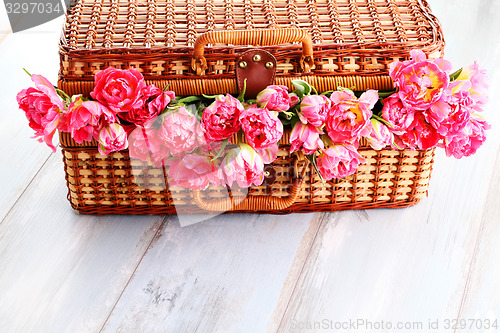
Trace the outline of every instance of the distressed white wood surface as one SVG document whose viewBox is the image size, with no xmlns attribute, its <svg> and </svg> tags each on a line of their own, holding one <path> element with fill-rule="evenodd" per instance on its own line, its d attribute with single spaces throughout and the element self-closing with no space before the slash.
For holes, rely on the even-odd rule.
<svg viewBox="0 0 500 333">
<path fill-rule="evenodd" d="M 238 215 L 219 216 L 205 222 L 182 228 L 175 217 L 89 217 L 74 214 L 65 198 L 66 192 L 60 152 L 53 156 L 46 147 L 30 139 L 31 131 L 14 102 L 15 93 L 30 84 L 19 70 L 24 66 L 55 81 L 58 64 L 57 50 L 50 51 L 47 45 L 57 44 L 59 26 L 55 21 L 37 30 L 0 39 L 0 70 L 12 80 L 1 80 L 0 97 L 6 102 L 0 112 L 0 152 L 1 156 L 0 227 L 0 332 L 283 332 L 317 331 L 292 328 L 323 319 L 341 322 L 351 320 L 422 322 L 423 331 L 430 320 L 500 318 L 499 217 L 500 113 L 497 109 L 500 93 L 500 59 L 499 1 L 429 0 L 433 10 L 442 22 L 447 42 L 446 55 L 456 66 L 467 64 L 478 58 L 492 76 L 491 101 L 485 115 L 495 128 L 488 133 L 488 141 L 475 156 L 457 160 L 438 154 L 431 183 L 429 197 L 416 206 L 408 209 L 357 211 L 280 216 Z M 0 18 L 5 18 L 4 8 L 0 4 Z"/>
<path fill-rule="evenodd" d="M 165 217 L 94 217 L 75 214 L 65 200 L 66 187 L 62 171 L 63 167 L 59 152 L 51 157 L 0 226 L 0 332 L 94 332 L 98 331 L 160 228 Z"/>
<path fill-rule="evenodd" d="M 268 216 L 243 214 L 237 217 L 225 215 L 216 217 L 201 223 L 181 228 L 177 222 L 168 224 L 145 256 L 127 289 L 120 299 L 103 331 L 112 332 L 264 332 L 289 272 L 294 270 L 294 259 L 299 251 L 310 248 L 313 237 L 317 230 L 319 214 L 311 214 L 283 216 Z"/>
<path fill-rule="evenodd" d="M 446 158 L 442 152 L 438 154 L 431 183 L 429 198 L 415 207 L 397 211 L 379 210 L 365 213 L 348 212 L 332 215 L 323 225 L 293 294 L 286 300 L 283 320 L 270 322 L 269 331 L 301 331 L 294 328 L 323 323 L 324 319 L 342 323 L 358 319 L 376 322 L 422 322 L 424 331 L 428 329 L 429 320 L 439 319 L 443 332 L 446 319 L 500 319 L 500 271 L 495 263 L 500 253 L 498 226 L 500 201 L 497 193 L 500 183 L 498 176 L 499 133 L 500 119 L 498 112 L 500 86 L 498 24 L 499 3 L 491 1 L 430 1 L 435 13 L 442 20 L 448 47 L 445 55 L 455 64 L 468 64 L 478 57 L 483 67 L 487 67 L 492 80 L 490 92 L 491 101 L 485 115 L 495 128 L 488 133 L 489 139 L 475 156 L 459 160 Z"/>
<path fill-rule="evenodd" d="M 0 19 L 2 23 L 0 27 L 0 72 L 2 77 L 0 81 L 0 99 L 2 103 L 0 110 L 0 153 L 2 164 L 2 176 L 0 180 L 0 223 L 41 167 L 52 153 L 50 148 L 32 139 L 33 133 L 23 112 L 17 108 L 16 96 L 19 91 L 33 85 L 28 75 L 24 74 L 23 67 L 34 73 L 46 75 L 52 82 L 56 83 L 59 68 L 58 49 L 58 38 L 62 17 L 28 31 L 15 34 L 8 34 L 5 30 L 9 23 L 2 3 L 0 11 Z"/>
<path fill-rule="evenodd" d="M 449 44 L 450 53 L 457 53 L 470 60 L 475 53 L 479 54 L 479 58 L 487 63 L 490 69 L 491 83 L 490 93 L 491 101 L 487 111 L 488 118 L 495 118 L 494 127 L 490 132 L 488 142 L 489 157 L 484 159 L 484 165 L 478 164 L 477 168 L 484 170 L 484 166 L 491 164 L 495 173 L 490 177 L 485 176 L 481 178 L 488 180 L 488 185 L 480 187 L 476 184 L 477 191 L 484 191 L 486 195 L 480 216 L 481 220 L 472 255 L 472 263 L 467 274 L 467 281 L 460 305 L 458 319 L 467 320 L 467 328 L 459 331 L 464 332 L 493 331 L 483 329 L 479 326 L 470 328 L 470 324 L 486 323 L 485 319 L 494 320 L 500 325 L 500 267 L 497 262 L 500 254 L 500 198 L 499 194 L 500 182 L 500 114 L 498 109 L 500 104 L 500 71 L 498 67 L 500 60 L 500 45 L 498 37 L 500 33 L 499 15 L 500 11 L 500 3 L 496 1 L 482 1 L 478 2 L 462 2 L 456 7 L 451 3 L 438 8 L 442 13 L 448 13 L 447 20 L 443 24 L 452 25 L 457 29 L 457 38 L 461 33 L 466 33 L 465 38 L 471 42 L 469 50 L 457 42 Z M 452 22 L 463 22 L 472 18 L 473 23 L 461 25 Z"/>
<path fill-rule="evenodd" d="M 500 169 L 497 168 L 491 182 L 483 212 L 479 234 L 477 238 L 474 250 L 472 265 L 468 273 L 468 278 L 466 287 L 460 307 L 460 314 L 458 318 L 467 320 L 474 319 L 482 320 L 488 319 L 492 322 L 496 321 L 500 325 L 500 290 L 499 284 L 500 280 L 500 266 L 498 263 L 498 259 L 500 252 L 500 244 L 499 240 L 500 236 L 500 211 L 498 207 L 500 202 L 498 192 L 500 185 Z M 498 166 L 500 162 L 500 152 L 495 160 Z M 466 322 L 470 325 L 470 321 Z M 486 321 L 482 322 L 486 325 Z M 474 327 L 482 327 L 480 325 Z"/>
</svg>

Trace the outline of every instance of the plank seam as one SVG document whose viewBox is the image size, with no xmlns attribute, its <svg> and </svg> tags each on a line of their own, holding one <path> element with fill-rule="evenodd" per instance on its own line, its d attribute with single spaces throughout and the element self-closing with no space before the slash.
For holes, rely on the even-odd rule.
<svg viewBox="0 0 500 333">
<path fill-rule="evenodd" d="M 157 240 L 160 233 L 168 223 L 169 219 L 169 216 L 164 216 L 160 225 L 151 238 L 148 245 L 134 268 L 122 290 L 119 295 L 108 314 L 101 327 L 98 332 L 100 333 L 104 330 L 116 307 L 135 275 L 145 256 L 150 249 L 153 243 Z"/>
<path fill-rule="evenodd" d="M 0 225 L 5 221 L 23 196 L 36 178 L 40 173 L 44 167 L 51 158 L 51 157 L 56 155 L 56 153 L 51 153 L 45 160 L 35 174 L 28 183 L 10 208 L 0 222 Z"/>
<path fill-rule="evenodd" d="M 474 247 L 472 252 L 472 256 L 467 273 L 465 284 L 458 311 L 457 316 L 458 321 L 462 315 L 463 309 L 468 293 L 470 282 L 471 277 L 473 269 L 477 256 L 479 248 L 479 241 L 483 233 L 482 231 L 484 227 L 484 220 L 481 216 L 481 221 L 478 232 L 476 236 Z M 454 329 L 453 333 L 457 333 L 457 329 Z"/>
<path fill-rule="evenodd" d="M 320 221 L 316 230 L 313 237 L 304 260 L 301 266 L 298 274 L 289 297 L 286 303 L 286 305 L 277 328 L 277 332 L 281 332 L 284 328 L 284 321 L 288 311 L 293 298 L 296 293 L 297 289 L 305 270 L 306 264 L 308 263 L 311 256 L 311 253 L 315 245 L 318 238 L 319 233 L 325 223 L 327 213 L 321 213 Z"/>
<path fill-rule="evenodd" d="M 485 223 L 484 216 L 484 212 L 486 207 L 488 203 L 488 199 L 484 201 L 481 217 L 481 220 L 478 232 L 476 238 L 469 267 L 467 274 L 464 288 L 458 311 L 457 316 L 457 320 L 461 320 L 460 319 L 462 315 L 464 306 L 469 292 L 470 281 L 477 257 L 479 252 L 479 248 L 480 240 L 484 233 Z M 493 192 L 498 190 L 497 189 L 494 182 L 490 182 L 490 185 L 488 189 L 488 194 Z M 495 164 L 496 166 L 500 161 L 500 152 L 499 152 L 496 159 Z M 495 178 L 495 170 L 492 175 L 489 179 Z M 452 332 L 456 333 L 457 329 Z M 491 197 L 487 195 L 486 198 Z"/>
</svg>

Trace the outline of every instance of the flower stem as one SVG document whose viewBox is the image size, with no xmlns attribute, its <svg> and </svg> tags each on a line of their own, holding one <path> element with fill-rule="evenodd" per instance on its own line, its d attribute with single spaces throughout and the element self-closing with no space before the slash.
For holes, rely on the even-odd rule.
<svg viewBox="0 0 500 333">
<path fill-rule="evenodd" d="M 212 162 L 218 159 L 222 154 L 225 148 L 229 141 L 229 137 L 228 139 L 223 140 L 221 149 L 220 150 L 217 155 L 210 160 L 210 162 Z"/>
<path fill-rule="evenodd" d="M 320 179 L 323 185 L 327 184 L 326 183 L 317 165 L 316 158 L 316 156 L 314 152 L 313 154 L 307 155 L 306 158 L 310 161 L 314 168 L 316 173 Z"/>
</svg>

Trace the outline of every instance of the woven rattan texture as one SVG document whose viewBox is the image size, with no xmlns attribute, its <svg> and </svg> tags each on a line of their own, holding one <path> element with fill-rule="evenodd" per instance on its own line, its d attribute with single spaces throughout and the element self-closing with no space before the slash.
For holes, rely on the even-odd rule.
<svg viewBox="0 0 500 333">
<path fill-rule="evenodd" d="M 167 87 L 178 95 L 182 96 L 206 94 L 219 94 L 223 93 L 238 94 L 236 78 L 218 79 L 191 79 L 187 76 L 185 79 L 163 80 L 146 80 L 147 84 L 154 84 L 161 88 Z M 383 91 L 388 91 L 393 89 L 393 84 L 389 76 L 385 75 L 369 76 L 313 76 L 301 77 L 312 85 L 320 92 L 334 90 L 338 87 L 354 87 L 360 91 L 365 91 L 369 89 L 377 89 Z M 88 96 L 94 86 L 94 81 L 72 80 L 59 81 L 59 88 L 70 95 L 76 95 L 83 94 Z M 287 85 L 292 92 L 294 88 L 291 82 L 297 77 L 276 77 L 274 84 Z"/>
<path fill-rule="evenodd" d="M 441 28 L 424 0 L 288 0 L 284 1 L 262 0 L 180 0 L 79 0 L 68 14 L 60 45 L 61 66 L 59 87 L 70 95 L 81 94 L 88 95 L 93 88 L 95 73 L 110 66 L 123 69 L 136 68 L 144 75 L 148 83 L 163 88 L 167 86 L 178 95 L 237 93 L 235 71 L 238 55 L 257 45 L 245 45 L 254 40 L 253 29 L 274 29 L 261 48 L 271 52 L 277 59 L 275 83 L 292 87 L 291 80 L 301 77 L 322 92 L 335 89 L 339 86 L 352 87 L 360 91 L 369 89 L 392 90 L 392 83 L 387 74 L 389 65 L 394 60 L 409 59 L 409 50 L 417 48 L 432 56 L 441 56 L 444 45 Z M 61 137 L 70 202 L 76 211 L 87 214 L 198 214 L 207 213 L 198 206 L 228 206 L 219 203 L 229 196 L 226 188 L 210 188 L 199 195 L 184 189 L 168 188 L 166 177 L 168 170 L 130 159 L 127 150 L 103 157 L 97 151 L 95 142 L 78 145 L 64 132 Z M 323 184 L 308 165 L 299 192 L 293 205 L 276 213 L 281 213 L 411 206 L 426 195 L 435 151 L 417 151 L 384 149 L 378 152 L 364 146 L 360 151 L 368 160 L 354 175 Z M 270 212 L 262 207 L 275 198 L 286 198 L 297 193 L 290 190 L 298 168 L 287 147 L 289 140 L 287 133 L 282 140 L 278 159 L 273 163 L 278 176 L 274 185 L 249 188 L 255 207 L 248 204 L 236 206 L 235 212 Z M 308 74 L 300 63 L 306 49 L 305 44 L 291 42 L 285 28 L 306 30 L 312 41 L 313 67 L 307 66 Z M 203 55 L 207 68 L 196 71 L 192 64 L 195 43 L 204 32 L 215 32 L 206 41 L 224 40 L 223 44 L 204 45 Z M 245 191 L 232 189 L 230 198 L 244 197 Z M 237 30 L 251 31 L 247 34 L 235 33 L 230 33 Z"/>
<path fill-rule="evenodd" d="M 314 53 L 314 67 L 311 74 L 315 76 L 350 75 L 386 75 L 389 63 L 397 59 L 408 59 L 410 49 L 418 48 L 429 54 L 439 55 L 442 51 L 444 43 L 440 26 L 430 11 L 425 0 L 290 0 L 284 1 L 262 0 L 210 0 L 202 1 L 186 0 L 182 1 L 162 0 L 79 0 L 68 15 L 60 46 L 61 54 L 61 81 L 92 80 L 95 73 L 110 66 L 121 68 L 136 68 L 144 74 L 147 79 L 170 80 L 192 78 L 199 78 L 191 67 L 194 41 L 204 32 L 258 29 L 300 28 L 306 30 L 312 38 Z M 207 46 L 205 53 L 208 67 L 204 74 L 204 78 L 234 80 L 236 58 L 250 46 L 218 45 Z M 302 74 L 299 62 L 301 51 L 301 44 L 282 44 L 277 39 L 274 45 L 261 47 L 271 52 L 277 59 L 277 77 L 292 77 Z"/>
<path fill-rule="evenodd" d="M 192 191 L 184 188 L 168 188 L 166 177 L 169 169 L 156 167 L 146 162 L 130 158 L 127 151 L 117 152 L 107 156 L 100 155 L 95 147 L 63 148 L 63 156 L 69 193 L 67 197 L 76 211 L 85 214 L 201 214 L 208 213 L 194 204 Z M 250 207 L 244 210 L 236 210 L 232 212 L 252 212 L 281 213 L 354 209 L 364 209 L 386 207 L 396 208 L 414 205 L 426 195 L 432 169 L 434 150 L 417 151 L 385 149 L 378 151 L 362 146 L 361 153 L 368 162 L 360 166 L 354 175 L 341 179 L 335 179 L 323 184 L 310 165 L 305 169 L 305 174 L 299 194 L 293 205 L 284 210 L 274 212 Z M 290 196 L 291 179 L 295 177 L 298 170 L 303 170 L 304 162 L 295 163 L 295 158 L 289 155 L 289 147 L 281 145 L 278 156 L 273 166 L 277 173 L 276 181 L 272 185 L 251 187 L 248 192 L 248 196 L 264 196 L 265 200 Z M 227 189 L 222 187 L 210 187 L 202 193 L 203 199 L 208 202 L 229 197 Z M 246 190 L 232 188 L 230 196 L 241 197 L 246 195 Z"/>
</svg>

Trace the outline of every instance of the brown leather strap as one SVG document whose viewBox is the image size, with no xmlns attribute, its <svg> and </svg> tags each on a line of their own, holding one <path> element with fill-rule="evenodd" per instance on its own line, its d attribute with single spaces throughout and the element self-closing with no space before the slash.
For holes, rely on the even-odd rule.
<svg viewBox="0 0 500 333">
<path fill-rule="evenodd" d="M 314 65 L 312 41 L 311 37 L 305 30 L 297 29 L 263 29 L 259 30 L 241 30 L 209 31 L 199 36 L 194 43 L 193 58 L 191 64 L 192 68 L 198 75 L 202 75 L 207 68 L 207 63 L 204 54 L 204 49 L 207 44 L 223 44 L 263 46 L 277 45 L 295 42 L 302 42 L 302 55 L 300 61 L 300 67 L 303 72 L 309 72 Z"/>
<path fill-rule="evenodd" d="M 274 81 L 276 70 L 276 60 L 273 55 L 266 51 L 262 50 L 252 50 L 245 52 L 238 58 L 236 68 L 236 75 L 239 94 L 246 86 L 244 99 L 256 98 L 257 94 L 273 83 Z"/>
</svg>

